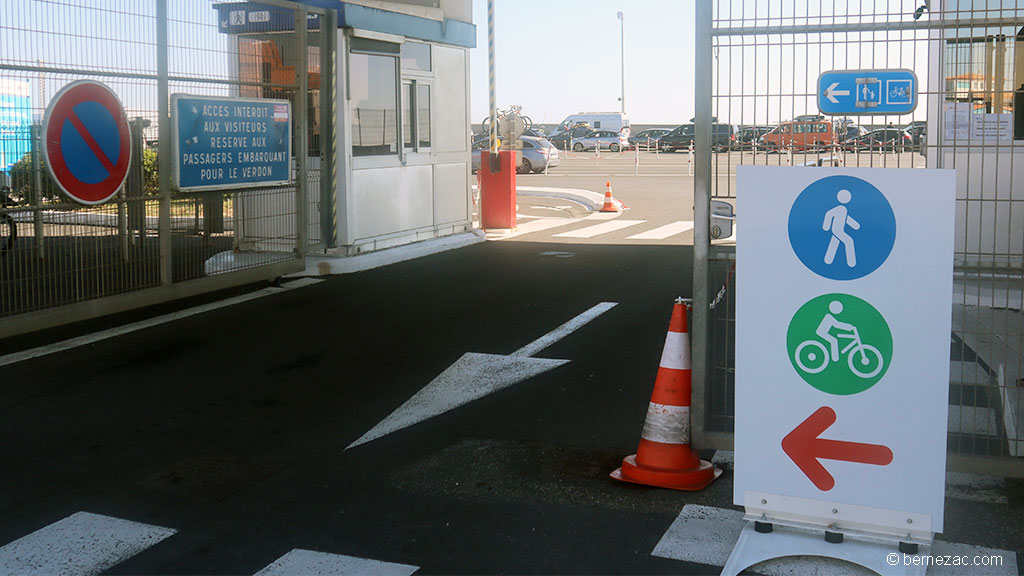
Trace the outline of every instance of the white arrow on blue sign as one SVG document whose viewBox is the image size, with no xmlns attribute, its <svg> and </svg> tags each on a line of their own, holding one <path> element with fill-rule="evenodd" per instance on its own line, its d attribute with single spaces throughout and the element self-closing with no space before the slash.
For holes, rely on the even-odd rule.
<svg viewBox="0 0 1024 576">
<path fill-rule="evenodd" d="M 893 70 L 858 70 L 825 72 L 819 76 L 817 93 L 819 110 L 825 115 L 898 115 L 912 113 L 917 105 L 918 82 L 914 71 L 906 69 Z"/>
</svg>

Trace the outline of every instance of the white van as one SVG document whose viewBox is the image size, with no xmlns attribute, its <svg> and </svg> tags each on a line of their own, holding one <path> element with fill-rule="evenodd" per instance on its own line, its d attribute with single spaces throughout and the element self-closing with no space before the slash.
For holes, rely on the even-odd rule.
<svg viewBox="0 0 1024 576">
<path fill-rule="evenodd" d="M 615 131 L 627 138 L 630 134 L 630 123 L 627 115 L 620 112 L 582 112 L 575 114 L 569 115 L 558 127 L 555 134 L 565 131 L 581 123 L 585 123 L 593 130 L 606 130 Z"/>
</svg>

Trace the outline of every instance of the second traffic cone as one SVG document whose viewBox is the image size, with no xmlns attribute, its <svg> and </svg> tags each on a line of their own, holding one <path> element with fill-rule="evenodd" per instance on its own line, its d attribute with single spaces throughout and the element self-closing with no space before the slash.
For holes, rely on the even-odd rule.
<svg viewBox="0 0 1024 576">
<path fill-rule="evenodd" d="M 612 191 L 610 181 L 606 181 L 606 190 L 603 207 L 601 208 L 600 212 L 606 213 L 607 212 L 619 212 L 619 209 L 614 200 L 612 195 Z"/>
<path fill-rule="evenodd" d="M 706 487 L 722 473 L 690 448 L 690 426 L 691 374 L 689 342 L 685 304 L 680 298 L 675 304 L 653 392 L 636 454 L 624 458 L 622 467 L 612 472 L 610 477 L 624 481 L 673 489 L 695 491 Z"/>
</svg>

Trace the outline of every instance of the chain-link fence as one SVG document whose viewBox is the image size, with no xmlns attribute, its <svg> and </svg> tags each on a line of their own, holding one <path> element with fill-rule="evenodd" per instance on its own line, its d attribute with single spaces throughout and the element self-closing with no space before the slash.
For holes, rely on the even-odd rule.
<svg viewBox="0 0 1024 576">
<path fill-rule="evenodd" d="M 717 0 L 697 7 L 697 114 L 705 117 L 706 145 L 697 150 L 696 199 L 696 255 L 695 306 L 707 306 L 735 271 L 735 244 L 709 238 L 706 215 L 711 197 L 735 204 L 735 170 L 742 165 L 791 166 L 799 170 L 822 166 L 956 169 L 957 183 L 955 266 L 947 447 L 951 468 L 1024 476 L 1024 398 L 1024 295 L 1024 122 L 1024 47 L 1024 2 L 992 0 L 934 0 L 930 2 L 788 0 L 783 2 Z M 731 288 L 705 321 L 695 326 L 695 382 L 695 432 L 704 447 L 731 448 L 734 423 L 735 307 Z M 829 70 L 910 70 L 918 77 L 918 104 L 913 113 L 887 116 L 824 116 L 818 112 L 818 77 Z M 716 135 L 728 130 L 755 134 L 750 144 L 731 151 L 713 152 Z"/>
<path fill-rule="evenodd" d="M 326 99 L 321 93 L 321 23 L 333 21 L 324 10 L 281 1 L 220 3 L 207 0 L 57 0 L 50 2 L 13 2 L 0 5 L 0 185 L 7 187 L 0 213 L 3 252 L 0 256 L 0 317 L 4 317 L 2 335 L 234 284 L 279 276 L 302 268 L 302 251 L 322 243 L 319 162 L 308 162 L 310 147 L 318 155 L 322 122 L 334 119 L 320 112 Z M 197 126 L 195 140 L 172 139 L 172 122 L 180 116 L 170 108 L 171 95 L 236 102 L 269 99 L 288 102 L 292 128 L 280 175 L 265 183 L 256 177 L 240 187 L 234 172 L 205 187 L 179 183 L 181 146 L 220 146 L 237 165 L 241 152 L 261 150 L 255 140 L 229 140 L 238 124 Z M 84 107 L 62 119 L 47 113 L 56 94 L 82 79 L 102 83 L 112 91 L 125 109 L 130 132 L 129 145 L 120 147 L 92 126 L 103 115 Z M 74 182 L 90 184 L 87 161 L 113 173 L 117 157 L 131 155 L 124 184 L 107 201 L 90 205 L 76 202 L 46 163 L 45 145 L 81 151 L 67 163 Z M 43 133 L 42 125 L 49 118 L 67 123 L 51 143 Z M 248 123 L 258 134 L 271 121 Z"/>
</svg>

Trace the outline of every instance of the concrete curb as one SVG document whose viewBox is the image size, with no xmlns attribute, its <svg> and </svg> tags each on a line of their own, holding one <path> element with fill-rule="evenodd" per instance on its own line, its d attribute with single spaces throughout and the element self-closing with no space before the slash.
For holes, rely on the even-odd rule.
<svg viewBox="0 0 1024 576">
<path fill-rule="evenodd" d="M 287 277 L 321 276 L 353 273 L 368 270 L 480 243 L 486 241 L 482 231 L 475 230 L 468 232 L 424 241 L 350 257 L 306 255 L 306 269 L 302 272 L 289 275 Z"/>
<path fill-rule="evenodd" d="M 543 197 L 560 199 L 574 202 L 583 206 L 591 211 L 598 211 L 603 207 L 604 199 L 604 194 L 582 189 L 546 187 L 517 186 L 517 195 Z M 620 201 L 616 199 L 615 203 L 621 210 L 625 208 Z M 476 189 L 475 184 L 472 188 Z"/>
</svg>

